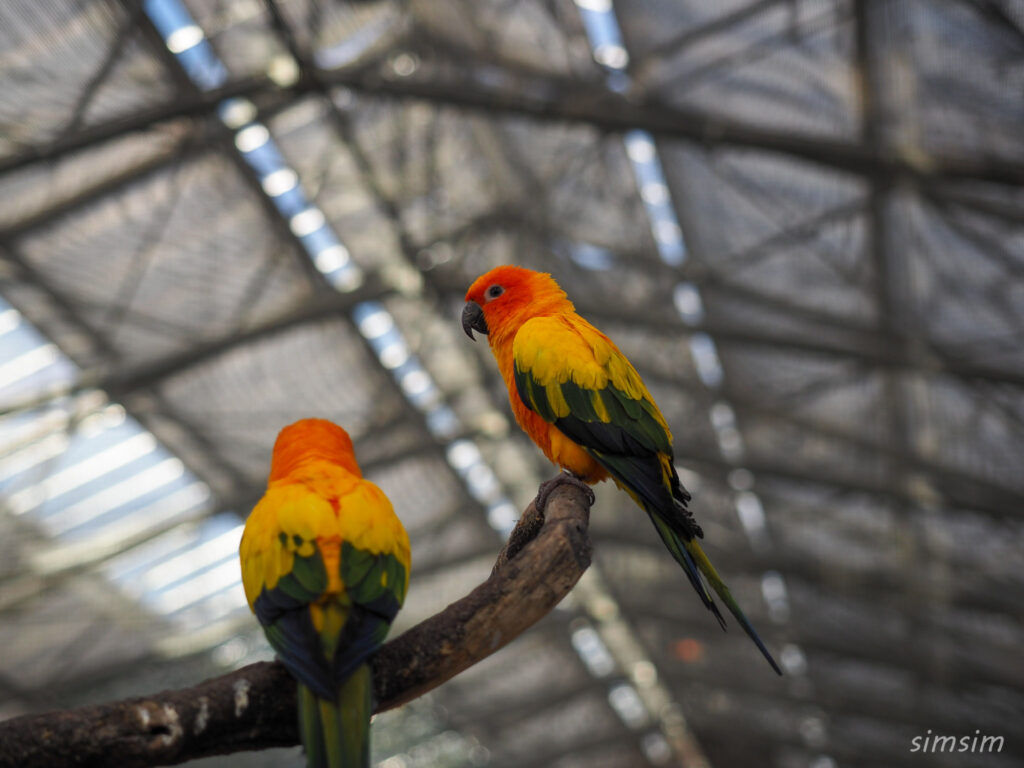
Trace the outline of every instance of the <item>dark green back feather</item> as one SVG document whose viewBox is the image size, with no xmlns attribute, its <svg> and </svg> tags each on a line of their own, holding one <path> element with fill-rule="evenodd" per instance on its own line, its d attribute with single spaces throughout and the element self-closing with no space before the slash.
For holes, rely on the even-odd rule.
<svg viewBox="0 0 1024 768">
<path fill-rule="evenodd" d="M 703 535 L 684 508 L 690 496 L 680 484 L 672 462 L 671 436 L 663 425 L 655 405 L 650 401 L 633 399 L 609 383 L 601 390 L 585 389 L 571 379 L 558 385 L 559 393 L 568 406 L 569 414 L 559 416 L 549 398 L 547 389 L 539 384 L 530 372 L 516 365 L 513 371 L 519 395 L 525 404 L 583 448 L 623 486 L 631 492 L 646 510 L 661 514 L 674 522 L 684 536 Z M 679 514 L 674 499 L 683 505 L 683 514 Z M 601 418 L 599 407 L 603 410 L 606 420 Z"/>
<path fill-rule="evenodd" d="M 673 464 L 671 437 L 655 404 L 650 400 L 632 398 L 609 382 L 601 389 L 584 388 L 571 379 L 557 384 L 556 397 L 560 397 L 569 408 L 565 414 L 560 402 L 553 403 L 548 388 L 539 383 L 529 369 L 516 361 L 513 374 L 517 390 L 523 403 L 583 448 L 647 511 L 663 542 L 683 569 L 702 602 L 715 616 L 724 630 L 725 622 L 702 579 L 702 573 L 775 670 L 781 674 L 778 666 L 695 540 L 704 535 L 686 506 L 691 497 L 680 482 Z"/>
<path fill-rule="evenodd" d="M 316 632 L 308 606 L 321 598 L 329 583 L 323 558 L 317 548 L 307 557 L 294 555 L 292 571 L 281 577 L 273 589 L 264 589 L 255 601 L 254 609 L 271 645 L 294 676 L 323 699 L 335 699 L 337 686 L 382 643 L 399 608 L 404 601 L 406 588 L 405 568 L 394 556 L 363 551 L 344 541 L 341 553 L 340 574 L 346 589 L 347 616 L 340 636 L 331 640 L 331 653 L 324 655 L 328 643 Z"/>
</svg>

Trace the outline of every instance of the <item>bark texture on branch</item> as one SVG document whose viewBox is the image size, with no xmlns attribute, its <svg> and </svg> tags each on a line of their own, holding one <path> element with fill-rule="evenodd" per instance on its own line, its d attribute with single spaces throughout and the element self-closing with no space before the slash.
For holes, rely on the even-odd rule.
<svg viewBox="0 0 1024 768">
<path fill-rule="evenodd" d="M 0 768 L 63 768 L 67 766 L 115 766 L 129 768 L 175 764 L 210 755 L 298 744 L 296 685 L 280 663 L 261 662 L 187 688 L 112 703 L 16 718 L 0 723 Z M 463 598 L 384 645 L 372 660 L 378 712 L 393 708 L 422 695 L 501 648 L 549 612 L 565 596 L 590 564 L 589 505 L 583 490 L 564 484 L 551 493 L 543 517 L 530 504 L 500 555 L 490 577 Z"/>
</svg>

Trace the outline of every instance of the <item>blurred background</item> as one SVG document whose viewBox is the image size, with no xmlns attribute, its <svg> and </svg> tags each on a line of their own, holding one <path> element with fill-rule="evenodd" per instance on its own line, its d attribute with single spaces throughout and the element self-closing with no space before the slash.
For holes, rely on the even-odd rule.
<svg viewBox="0 0 1024 768">
<path fill-rule="evenodd" d="M 180 687 L 271 655 L 242 597 L 236 553 L 244 517 L 263 490 L 276 431 L 300 417 L 326 416 L 349 429 L 365 472 L 388 492 L 413 537 L 412 589 L 397 630 L 429 616 L 485 578 L 505 535 L 552 468 L 514 425 L 486 343 L 469 343 L 457 321 L 465 288 L 486 268 L 511 262 L 554 273 L 585 315 L 613 337 L 639 368 L 674 430 L 678 463 L 713 559 L 787 673 L 779 680 L 736 626 L 723 635 L 629 498 L 603 486 L 593 513 L 594 565 L 567 601 L 509 648 L 375 725 L 376 757 L 384 768 L 663 766 L 811 768 L 1021 765 L 1024 744 L 1024 5 L 1016 0 L 230 0 L 5 0 L 0 9 L 0 718 Z M 1005 737 L 1000 754 L 911 752 L 914 738 L 934 735 Z M 201 760 L 200 766 L 299 766 L 298 748 Z"/>
</svg>

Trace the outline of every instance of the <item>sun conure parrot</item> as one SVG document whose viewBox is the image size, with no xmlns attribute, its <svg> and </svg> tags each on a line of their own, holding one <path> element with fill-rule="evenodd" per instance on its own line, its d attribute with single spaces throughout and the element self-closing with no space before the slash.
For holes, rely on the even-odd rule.
<svg viewBox="0 0 1024 768">
<path fill-rule="evenodd" d="M 682 568 L 705 606 L 715 615 L 724 630 L 725 622 L 699 574 L 703 575 L 777 673 L 781 671 L 696 540 L 704 535 L 687 506 L 691 497 L 680 482 L 673 460 L 672 436 L 664 418 L 632 364 L 608 337 L 579 315 L 565 293 L 550 275 L 515 266 L 500 266 L 477 278 L 468 290 L 461 324 L 471 339 L 474 330 L 486 335 L 507 388 L 516 420 L 550 460 L 568 472 L 562 479 L 590 485 L 610 477 L 648 514 L 666 547 Z M 540 503 L 547 497 L 542 489 Z"/>
<path fill-rule="evenodd" d="M 406 595 L 410 562 L 408 535 L 384 493 L 361 475 L 349 436 L 341 427 L 323 419 L 305 419 L 283 428 L 274 444 L 267 490 L 247 520 L 240 546 L 242 578 L 247 600 L 283 664 L 297 680 L 300 733 L 310 768 L 362 768 L 370 764 L 369 724 L 373 708 L 373 692 L 368 657 L 379 647 Z"/>
</svg>

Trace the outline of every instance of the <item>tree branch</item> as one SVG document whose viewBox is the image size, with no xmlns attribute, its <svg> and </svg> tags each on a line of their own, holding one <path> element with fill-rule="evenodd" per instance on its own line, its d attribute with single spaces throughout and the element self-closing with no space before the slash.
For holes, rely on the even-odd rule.
<svg viewBox="0 0 1024 768">
<path fill-rule="evenodd" d="M 117 702 L 16 718 L 0 723 L 0 768 L 52 768 L 118 765 L 124 768 L 177 764 L 204 756 L 298 744 L 296 684 L 280 663 L 260 662 L 192 687 Z M 582 490 L 571 485 L 561 485 L 550 496 L 543 516 L 530 504 L 499 556 L 491 576 L 466 596 L 384 645 L 371 661 L 378 712 L 404 704 L 434 688 L 503 647 L 554 608 L 590 565 L 589 506 Z"/>
</svg>

